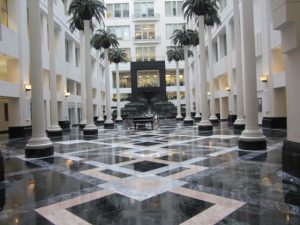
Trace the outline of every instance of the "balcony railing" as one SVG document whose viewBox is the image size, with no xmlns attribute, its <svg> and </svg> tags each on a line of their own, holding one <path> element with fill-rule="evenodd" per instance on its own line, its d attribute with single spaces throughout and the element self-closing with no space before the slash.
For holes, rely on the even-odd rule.
<svg viewBox="0 0 300 225">
<path fill-rule="evenodd" d="M 134 36 L 133 41 L 135 43 L 157 43 L 161 42 L 161 37 L 159 36 L 155 36 L 157 37 L 147 38 L 135 38 Z"/>
<path fill-rule="evenodd" d="M 136 21 L 139 20 L 137 21 L 144 20 L 159 20 L 160 18 L 160 14 L 133 14 L 132 17 L 132 19 Z"/>
</svg>

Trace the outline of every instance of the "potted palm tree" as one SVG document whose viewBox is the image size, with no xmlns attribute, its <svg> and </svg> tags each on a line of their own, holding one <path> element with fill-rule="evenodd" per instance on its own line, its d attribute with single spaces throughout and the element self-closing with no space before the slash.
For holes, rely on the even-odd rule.
<svg viewBox="0 0 300 225">
<path fill-rule="evenodd" d="M 213 129 L 212 125 L 208 118 L 208 113 L 209 115 L 208 108 L 207 96 L 206 73 L 206 57 L 205 50 L 204 27 L 204 19 L 206 15 L 210 15 L 214 13 L 217 14 L 218 12 L 218 0 L 184 0 L 182 8 L 184 13 L 184 17 L 188 20 L 195 18 L 198 22 L 199 35 L 200 53 L 200 68 L 201 98 L 201 104 L 202 118 L 199 124 L 198 129 L 201 131 L 208 131 Z"/>
<path fill-rule="evenodd" d="M 114 124 L 112 119 L 111 116 L 111 86 L 109 72 L 109 48 L 112 47 L 116 48 L 119 44 L 117 40 L 117 36 L 109 31 L 104 29 L 99 29 L 93 37 L 91 41 L 92 46 L 99 48 L 103 48 L 104 50 L 105 70 L 106 90 L 106 119 L 104 123 L 104 127 L 107 128 L 114 128 Z"/>
<path fill-rule="evenodd" d="M 127 56 L 127 54 L 124 49 L 114 48 L 109 51 L 109 55 L 110 61 L 115 63 L 116 69 L 116 85 L 117 103 L 117 115 L 116 122 L 122 122 L 121 112 L 120 99 L 120 88 L 119 69 L 119 63 L 125 63 L 128 61 Z"/>
<path fill-rule="evenodd" d="M 221 23 L 219 16 L 216 10 L 215 10 L 210 13 L 211 14 L 206 14 L 204 20 L 205 24 L 207 28 L 208 42 L 208 51 L 209 69 L 209 73 L 210 91 L 210 115 L 209 120 L 214 124 L 218 123 L 218 118 L 216 117 L 215 108 L 215 100 L 214 87 L 213 89 L 214 83 L 213 64 L 213 57 L 212 38 L 212 28 L 215 24 L 218 25 Z"/>
<path fill-rule="evenodd" d="M 186 28 L 185 24 L 180 31 L 180 29 L 176 30 L 175 29 L 173 35 L 171 38 L 174 44 L 184 48 L 184 56 L 185 66 L 184 73 L 185 85 L 186 115 L 184 120 L 184 124 L 187 125 L 191 125 L 193 124 L 193 120 L 191 116 L 190 103 L 190 94 L 189 75 L 189 71 L 188 58 L 189 46 L 193 45 L 194 37 L 194 31 Z"/>
<path fill-rule="evenodd" d="M 185 60 L 184 59 L 184 50 L 182 47 L 176 46 L 171 46 L 171 47 L 167 52 L 167 57 L 169 62 L 174 61 L 175 61 L 176 65 L 176 78 L 177 96 L 177 113 L 176 120 L 183 120 L 182 114 L 181 111 L 181 100 L 180 91 L 179 72 L 179 61 Z M 189 57 L 193 55 L 191 51 L 188 51 L 188 55 Z"/>
<path fill-rule="evenodd" d="M 91 69 L 90 41 L 90 21 L 94 18 L 99 22 L 103 20 L 105 9 L 106 9 L 102 1 L 94 0 L 73 0 L 70 5 L 68 12 L 68 14 L 73 16 L 75 18 L 77 17 L 81 19 L 76 21 L 77 26 L 81 24 L 80 20 L 83 21 L 84 34 L 85 44 L 85 70 L 86 92 L 87 124 L 84 129 L 83 133 L 86 135 L 98 134 L 98 130 L 94 123 L 93 114 L 92 88 Z"/>
</svg>

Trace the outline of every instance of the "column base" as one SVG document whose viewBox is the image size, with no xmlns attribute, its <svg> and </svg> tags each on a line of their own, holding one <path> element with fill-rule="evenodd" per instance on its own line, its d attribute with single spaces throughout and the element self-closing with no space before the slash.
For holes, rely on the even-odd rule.
<svg viewBox="0 0 300 225">
<path fill-rule="evenodd" d="M 234 124 L 234 128 L 235 130 L 239 130 L 240 131 L 245 130 L 245 124 Z"/>
<path fill-rule="evenodd" d="M 266 140 L 247 140 L 241 139 L 238 141 L 238 145 L 240 149 L 247 150 L 266 150 L 267 148 L 267 144 Z"/>
<path fill-rule="evenodd" d="M 264 128 L 277 129 L 286 129 L 287 127 L 287 118 L 285 117 L 263 117 L 262 124 L 262 125 Z"/>
<path fill-rule="evenodd" d="M 211 125 L 198 125 L 198 131 L 212 131 L 213 130 L 213 126 Z"/>
<path fill-rule="evenodd" d="M 183 119 L 182 115 L 177 115 L 176 118 L 177 121 L 183 121 Z"/>
<path fill-rule="evenodd" d="M 95 120 L 95 124 L 96 126 L 100 126 L 104 124 L 104 120 L 97 120 L 96 122 Z"/>
<path fill-rule="evenodd" d="M 282 167 L 283 171 L 299 178 L 300 178 L 300 153 L 300 143 L 285 140 L 283 146 L 282 158 L 283 162 Z"/>
<path fill-rule="evenodd" d="M 195 122 L 200 122 L 202 118 L 201 116 L 195 116 L 194 119 Z"/>
<path fill-rule="evenodd" d="M 98 129 L 86 129 L 86 127 L 83 131 L 83 135 L 98 135 Z"/>
<path fill-rule="evenodd" d="M 185 118 L 184 120 L 184 124 L 185 126 L 189 126 L 193 125 L 194 122 L 192 118 Z"/>
<path fill-rule="evenodd" d="M 63 134 L 62 130 L 47 130 L 46 132 L 48 137 L 53 137 L 62 136 Z"/>
<path fill-rule="evenodd" d="M 59 126 L 63 129 L 70 129 L 70 121 L 66 120 L 67 121 L 60 121 L 58 122 Z"/>
<path fill-rule="evenodd" d="M 230 123 L 234 123 L 236 121 L 237 117 L 237 115 L 228 115 L 228 122 Z"/>
<path fill-rule="evenodd" d="M 123 122 L 122 118 L 118 118 L 114 121 L 117 123 L 122 123 Z"/>
<path fill-rule="evenodd" d="M 104 128 L 107 129 L 114 129 L 114 123 L 104 123 Z"/>
<path fill-rule="evenodd" d="M 9 139 L 19 138 L 23 138 L 30 137 L 32 134 L 32 127 L 31 125 L 29 126 L 23 126 L 13 127 L 9 127 L 8 133 L 9 135 Z"/>
<path fill-rule="evenodd" d="M 28 143 L 25 148 L 25 157 L 28 158 L 35 158 L 48 157 L 53 155 L 54 153 L 54 148 L 52 143 L 48 137 L 44 137 L 40 138 L 33 138 L 29 139 Z"/>
<path fill-rule="evenodd" d="M 218 125 L 220 121 L 216 118 L 217 119 L 209 119 L 209 120 L 212 124 L 213 125 Z"/>
</svg>

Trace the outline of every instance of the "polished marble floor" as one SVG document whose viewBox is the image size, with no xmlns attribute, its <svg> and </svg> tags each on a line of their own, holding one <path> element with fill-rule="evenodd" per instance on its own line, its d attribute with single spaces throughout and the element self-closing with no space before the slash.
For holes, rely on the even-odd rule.
<svg viewBox="0 0 300 225">
<path fill-rule="evenodd" d="M 5 172 L 5 181 L 0 184 L 0 224 L 22 224 L 27 225 L 66 224 L 157 225 L 195 224 L 206 225 L 300 225 L 300 179 L 282 172 L 282 142 L 286 135 L 285 130 L 264 130 L 268 143 L 268 149 L 264 151 L 243 151 L 237 148 L 238 134 L 225 122 L 214 128 L 213 133 L 199 133 L 196 126 L 185 127 L 182 123 L 171 120 L 162 120 L 158 130 L 145 130 L 125 132 L 120 124 L 114 130 L 105 130 L 99 126 L 99 136 L 82 137 L 79 130 L 75 128 L 61 138 L 54 138 L 55 153 L 53 157 L 37 159 L 24 159 L 24 148 L 27 140 L 20 139 L 9 141 L 4 137 L 0 139 L 0 147 L 3 157 Z"/>
</svg>

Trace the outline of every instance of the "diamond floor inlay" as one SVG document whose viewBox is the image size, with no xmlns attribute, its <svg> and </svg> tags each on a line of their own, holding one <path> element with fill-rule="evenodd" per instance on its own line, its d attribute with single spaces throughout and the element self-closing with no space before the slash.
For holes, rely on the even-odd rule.
<svg viewBox="0 0 300 225">
<path fill-rule="evenodd" d="M 214 126 L 213 133 L 199 132 L 196 124 L 187 127 L 180 121 L 167 119 L 159 121 L 159 128 L 154 130 L 136 130 L 125 131 L 122 124 L 116 124 L 114 129 L 105 129 L 99 126 L 99 135 L 84 136 L 79 128 L 71 128 L 71 132 L 64 133 L 63 137 L 53 138 L 55 156 L 38 159 L 25 159 L 24 150 L 28 139 L 9 140 L 1 137 L 0 146 L 2 156 L 0 166 L 4 164 L 4 182 L 0 182 L 0 224 L 47 225 L 52 224 L 66 225 L 75 224 L 140 225 L 258 225 L 300 225 L 300 178 L 295 177 L 283 170 L 282 151 L 282 143 L 286 136 L 286 130 L 263 129 L 264 134 L 267 138 L 268 151 L 242 151 L 237 147 L 238 135 L 226 121 Z"/>
</svg>

